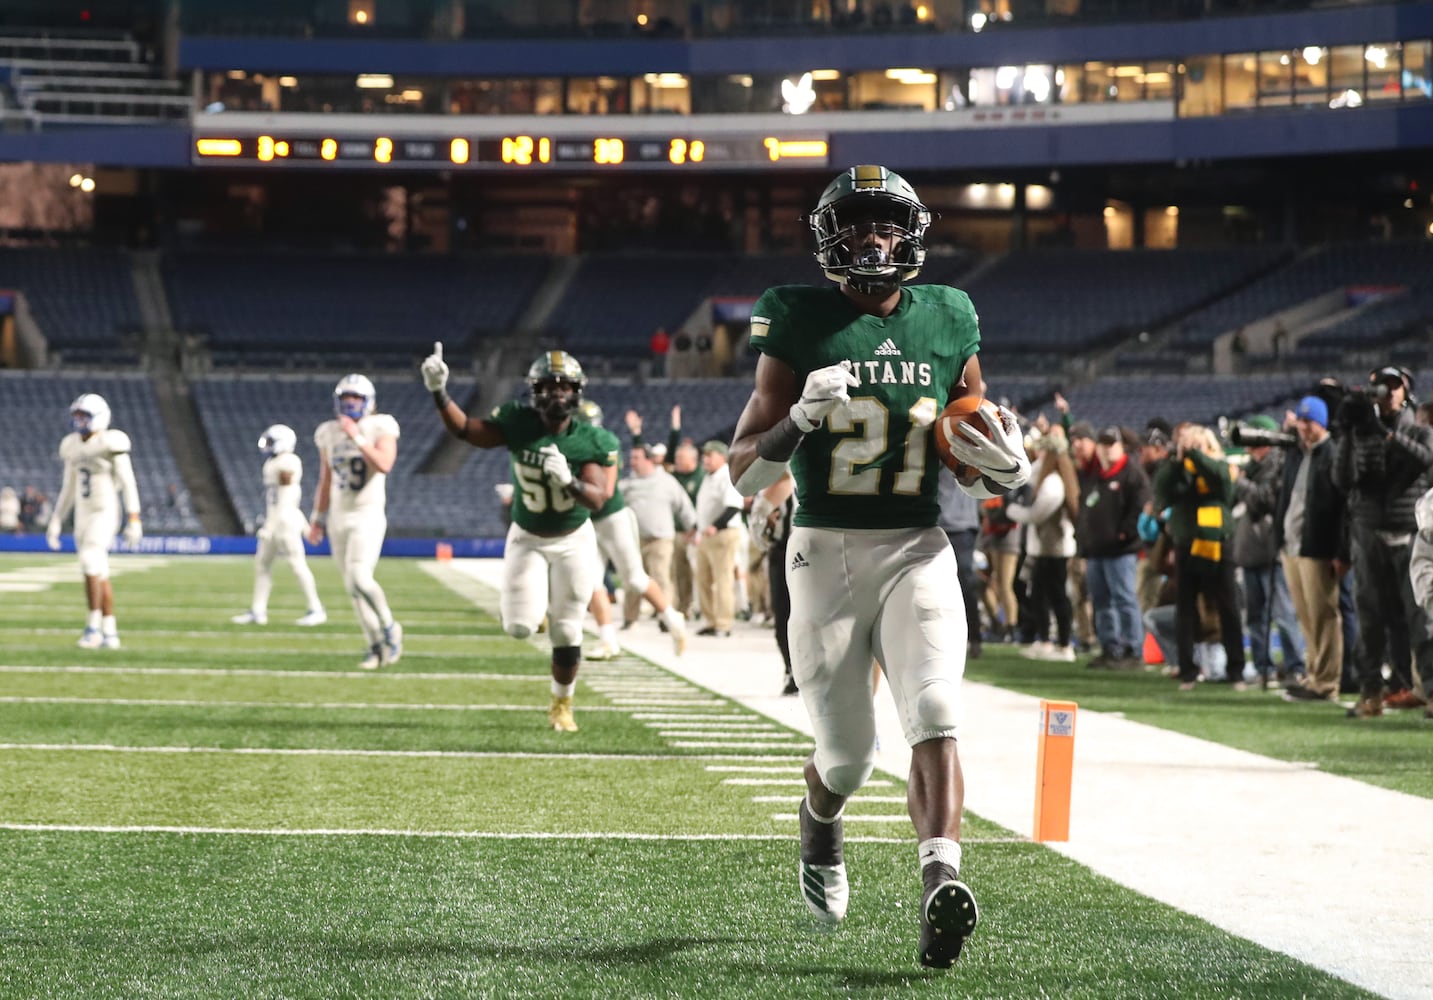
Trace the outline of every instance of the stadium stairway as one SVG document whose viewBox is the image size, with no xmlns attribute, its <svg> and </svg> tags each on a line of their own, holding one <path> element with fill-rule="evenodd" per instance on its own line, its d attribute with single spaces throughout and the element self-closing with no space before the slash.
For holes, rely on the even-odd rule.
<svg viewBox="0 0 1433 1000">
<path fill-rule="evenodd" d="M 175 462 L 189 492 L 194 513 L 206 533 L 214 535 L 244 534 L 242 524 L 228 495 L 186 380 L 180 368 L 180 343 L 172 323 L 159 266 L 159 255 L 153 252 L 137 252 L 130 255 L 132 277 L 144 329 L 142 349 Z"/>
</svg>

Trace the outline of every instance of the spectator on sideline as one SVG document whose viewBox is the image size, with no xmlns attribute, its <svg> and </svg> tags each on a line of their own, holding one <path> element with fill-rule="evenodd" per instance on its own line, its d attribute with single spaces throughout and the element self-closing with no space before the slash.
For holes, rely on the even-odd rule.
<svg viewBox="0 0 1433 1000">
<path fill-rule="evenodd" d="M 636 518 L 640 551 L 644 569 L 663 594 L 672 594 L 672 574 L 675 541 L 695 528 L 695 510 L 691 500 L 672 476 L 652 459 L 650 446 L 634 445 L 629 456 L 631 475 L 621 480 L 620 488 Z M 624 586 L 624 621 L 635 621 L 639 615 L 643 594 L 635 588 Z"/>
<path fill-rule="evenodd" d="M 1248 460 L 1235 484 L 1233 559 L 1243 573 L 1246 626 L 1253 664 L 1262 688 L 1280 674 L 1287 680 L 1300 676 L 1304 671 L 1303 641 L 1279 557 L 1274 519 L 1285 458 L 1283 450 L 1269 444 L 1248 447 Z M 1279 424 L 1271 417 L 1260 414 L 1247 419 L 1247 425 L 1264 432 L 1278 432 Z M 1270 638 L 1277 627 L 1283 660 L 1277 670 L 1272 660 Z"/>
<path fill-rule="evenodd" d="M 1355 598 L 1360 628 L 1356 657 L 1361 696 L 1352 713 L 1363 717 L 1380 715 L 1384 700 L 1382 669 L 1386 651 L 1391 653 L 1393 671 L 1387 700 L 1391 707 L 1420 707 L 1423 698 L 1414 690 L 1409 660 L 1423 678 L 1433 673 L 1433 639 L 1426 616 L 1412 594 L 1409 572 L 1412 541 L 1417 528 L 1414 511 L 1433 466 L 1433 431 L 1418 424 L 1411 400 L 1412 376 L 1404 369 L 1388 365 L 1370 372 L 1366 393 L 1348 393 L 1337 411 L 1340 430 L 1333 481 L 1350 499 L 1350 528 Z"/>
<path fill-rule="evenodd" d="M 727 463 L 728 446 L 721 441 L 711 440 L 703 445 L 701 453 L 705 475 L 696 499 L 697 549 L 696 583 L 703 616 L 707 623 L 697 634 L 701 636 L 729 637 L 734 623 L 735 601 L 733 582 L 738 550 L 743 534 L 737 520 L 746 503 L 732 484 Z"/>
<path fill-rule="evenodd" d="M 1302 398 L 1295 411 L 1296 427 L 1301 445 L 1286 457 L 1274 524 L 1290 593 L 1305 641 L 1306 676 L 1300 681 L 1286 686 L 1284 697 L 1292 701 L 1334 700 L 1338 694 L 1343 662 L 1343 636 L 1339 608 L 1340 582 L 1349 569 L 1348 539 L 1345 531 L 1346 505 L 1344 496 L 1334 483 L 1335 448 L 1327 430 L 1328 410 L 1326 402 L 1313 395 Z"/>
<path fill-rule="evenodd" d="M 13 534 L 19 534 L 21 529 L 20 517 L 21 507 L 20 497 L 12 486 L 6 486 L 0 489 L 0 533 Z"/>
<path fill-rule="evenodd" d="M 1096 631 L 1102 649 L 1088 665 L 1096 669 L 1138 669 L 1142 664 L 1144 630 L 1135 589 L 1136 553 L 1140 544 L 1137 520 L 1150 496 L 1150 484 L 1142 469 L 1126 455 L 1120 428 L 1112 426 L 1101 430 L 1095 441 L 1094 461 L 1080 470 L 1081 503 L 1076 529 L 1077 546 L 1086 560 L 1089 591 L 1094 609 Z"/>
<path fill-rule="evenodd" d="M 1156 471 L 1153 487 L 1156 506 L 1171 509 L 1165 527 L 1175 551 L 1177 655 L 1181 690 L 1193 690 L 1199 674 L 1193 653 L 1199 627 L 1197 598 L 1201 593 L 1211 602 L 1218 616 L 1225 653 L 1228 682 L 1237 690 L 1243 690 L 1243 632 L 1238 608 L 1232 553 L 1228 542 L 1233 528 L 1230 508 L 1234 494 L 1230 466 L 1215 436 L 1208 428 L 1195 424 L 1184 424 L 1175 429 L 1174 452 Z"/>
<path fill-rule="evenodd" d="M 944 531 L 956 557 L 957 571 L 966 613 L 967 639 L 967 657 L 978 658 L 983 654 L 980 609 L 982 585 L 975 569 L 975 556 L 980 525 L 979 502 L 961 489 L 954 476 L 940 476 L 938 480 L 938 500 L 940 511 L 938 526 Z"/>
<path fill-rule="evenodd" d="M 1053 425 L 1038 441 L 1039 457 L 1032 470 L 1033 494 L 1027 503 L 1009 503 L 1006 514 L 1024 529 L 1026 559 L 1031 566 L 1030 607 L 1034 640 L 1023 653 L 1028 658 L 1072 663 L 1075 657 L 1072 645 L 1072 608 L 1067 589 L 1068 561 L 1075 551 L 1074 520 L 1078 510 L 1079 487 L 1064 431 Z M 1053 642 L 1047 639 L 1050 620 L 1054 622 Z"/>
</svg>

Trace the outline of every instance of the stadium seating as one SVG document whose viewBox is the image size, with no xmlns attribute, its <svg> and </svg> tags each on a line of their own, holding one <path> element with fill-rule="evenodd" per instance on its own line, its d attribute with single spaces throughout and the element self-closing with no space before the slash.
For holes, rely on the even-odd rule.
<svg viewBox="0 0 1433 1000">
<path fill-rule="evenodd" d="M 122 252 L 113 249 L 80 247 L 51 248 L 0 247 L 0 288 L 22 290 L 33 316 L 50 347 L 65 364 L 108 364 L 131 365 L 138 361 L 137 352 L 121 343 L 123 337 L 141 328 L 141 317 L 129 263 Z"/>
<path fill-rule="evenodd" d="M 348 255 L 313 253 L 254 253 L 209 251 L 168 253 L 163 266 L 174 324 L 182 332 L 206 336 L 216 364 L 296 368 L 347 367 L 358 369 L 409 367 L 426 354 L 434 340 L 444 340 L 454 358 L 465 359 L 481 336 L 509 331 L 546 275 L 551 261 L 543 257 L 490 256 Z"/>
<path fill-rule="evenodd" d="M 1142 331 L 1152 330 L 1236 286 L 1275 261 L 1286 251 L 1263 248 L 1113 251 L 1042 249 L 1012 253 L 971 277 L 964 286 L 980 314 L 984 354 L 1019 353 L 1026 367 L 1036 363 L 1030 352 L 1051 352 L 1102 346 Z"/>
<path fill-rule="evenodd" d="M 195 533 L 200 530 L 170 446 L 150 379 L 140 374 L 78 375 L 36 371 L 16 372 L 0 371 L 0 424 L 5 427 L 9 442 L 3 469 L 5 484 L 19 489 L 32 483 L 57 500 L 62 483 L 63 467 L 58 458 L 58 443 L 69 430 L 68 405 L 83 392 L 99 393 L 110 404 L 113 415 L 112 426 L 129 434 L 133 443 L 133 461 L 146 533 Z M 171 503 L 170 484 L 178 487 Z"/>
<path fill-rule="evenodd" d="M 1384 243 L 1339 243 L 1324 245 L 1301 254 L 1287 264 L 1185 318 L 1177 343 L 1188 349 L 1204 349 L 1221 334 L 1330 292 L 1354 286 L 1415 286 L 1426 282 L 1433 271 L 1433 241 L 1397 241 Z"/>
</svg>

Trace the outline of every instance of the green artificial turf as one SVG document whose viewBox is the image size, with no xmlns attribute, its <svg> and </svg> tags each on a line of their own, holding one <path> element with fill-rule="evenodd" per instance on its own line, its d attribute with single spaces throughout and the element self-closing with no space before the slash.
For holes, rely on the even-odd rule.
<svg viewBox="0 0 1433 1000">
<path fill-rule="evenodd" d="M 492 619 L 412 561 L 384 560 L 378 575 L 407 630 L 404 662 L 376 674 L 357 671 L 358 631 L 328 560 L 313 560 L 331 620 L 312 631 L 291 625 L 304 608 L 281 570 L 266 629 L 228 623 L 247 603 L 252 571 L 249 559 L 179 557 L 117 574 L 115 586 L 124 649 L 97 653 L 74 648 L 84 615 L 78 583 L 0 596 L 0 997 L 274 997 L 889 997 L 1074 998 L 1363 997 L 1355 987 L 1128 890 L 977 816 L 966 816 L 964 877 L 974 886 L 984 917 L 955 970 L 928 973 L 915 962 L 919 885 L 900 778 L 878 775 L 849 806 L 850 916 L 837 930 L 814 925 L 797 893 L 795 819 L 806 740 L 654 667 L 623 663 L 624 680 L 654 680 L 697 703 L 680 711 L 765 734 L 754 748 L 681 747 L 681 723 L 659 724 L 601 694 L 602 668 L 587 668 L 580 689 L 575 736 L 545 729 L 547 654 L 502 636 Z M 1163 680 L 1032 664 L 991 648 L 971 677 L 1209 737 L 1351 773 L 1359 741 L 1427 738 L 1399 719 L 1382 726 L 1350 726 L 1330 710 L 1204 690 L 1180 699 Z M 73 570 L 73 557 L 0 555 L 0 584 L 17 569 Z M 1393 759 L 1387 744 L 1363 751 L 1368 769 Z"/>
</svg>

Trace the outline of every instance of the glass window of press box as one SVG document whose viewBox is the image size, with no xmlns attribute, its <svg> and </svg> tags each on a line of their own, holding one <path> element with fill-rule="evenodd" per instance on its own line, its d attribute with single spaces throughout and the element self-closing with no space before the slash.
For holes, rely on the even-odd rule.
<svg viewBox="0 0 1433 1000">
<path fill-rule="evenodd" d="M 852 110 L 929 111 L 1031 105 L 1174 101 L 1179 117 L 1198 117 L 1292 108 L 1352 108 L 1389 102 L 1433 100 L 1433 41 L 1415 41 L 1196 55 L 1181 59 L 1016 65 L 961 68 L 901 67 L 845 74 L 833 69 L 794 70 L 789 73 L 698 75 L 650 72 L 637 76 L 552 77 L 473 79 L 398 78 L 383 73 L 337 76 L 294 76 L 234 71 L 210 74 L 205 84 L 204 103 L 215 110 L 448 114 L 585 115 L 753 113 L 815 113 Z"/>
</svg>

